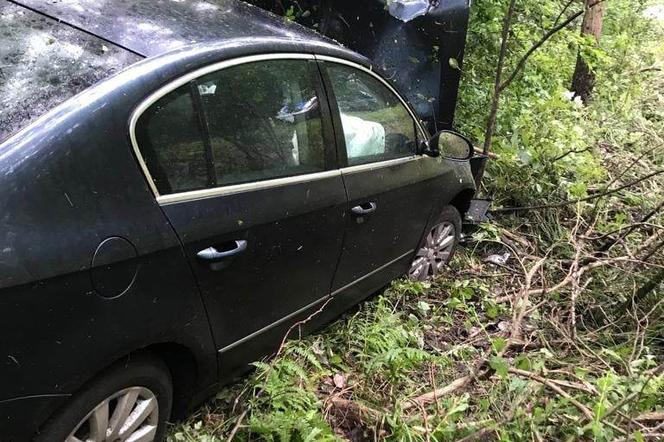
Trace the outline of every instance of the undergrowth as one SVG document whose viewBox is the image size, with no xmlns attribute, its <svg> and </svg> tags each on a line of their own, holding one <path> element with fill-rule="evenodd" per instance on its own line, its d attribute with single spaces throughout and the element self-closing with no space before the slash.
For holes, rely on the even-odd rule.
<svg viewBox="0 0 664 442">
<path fill-rule="evenodd" d="M 400 279 L 319 333 L 286 343 L 275 358 L 255 363 L 255 370 L 246 378 L 226 388 L 188 420 L 172 427 L 169 441 L 267 440 L 272 441 L 380 440 L 433 441 L 456 440 L 640 440 L 664 438 L 664 338 L 662 286 L 664 232 L 663 225 L 664 172 L 664 32 L 657 22 L 643 18 L 648 1 L 609 0 L 602 46 L 596 50 L 578 36 L 577 26 L 563 31 L 539 50 L 507 92 L 501 104 L 494 147 L 497 158 L 491 162 L 482 192 L 494 198 L 494 220 L 471 232 L 445 275 L 427 284 Z M 457 122 L 461 131 L 481 142 L 489 100 L 505 0 L 474 1 Z M 551 24 L 566 1 L 521 2 L 510 51 L 513 61 Z M 587 108 L 569 99 L 568 89 L 578 49 L 589 53 L 598 78 L 594 99 Z M 552 205 L 556 206 L 512 211 L 515 207 Z"/>
</svg>

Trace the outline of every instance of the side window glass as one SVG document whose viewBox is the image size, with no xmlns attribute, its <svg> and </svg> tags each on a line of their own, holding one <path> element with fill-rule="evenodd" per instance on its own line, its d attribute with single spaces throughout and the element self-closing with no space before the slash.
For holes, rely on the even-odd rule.
<svg viewBox="0 0 664 442">
<path fill-rule="evenodd" d="M 316 88 L 317 81 L 311 70 L 312 66 L 304 60 L 272 60 L 243 64 L 212 73 L 198 79 L 198 88 L 207 122 L 217 184 L 226 185 L 316 172 L 325 170 L 325 159 L 321 116 Z"/>
<path fill-rule="evenodd" d="M 239 65 L 208 74 L 167 94 L 156 102 L 141 115 L 136 126 L 137 142 L 147 167 L 158 190 L 161 195 L 316 172 L 325 170 L 325 157 L 322 122 L 317 91 L 317 71 L 304 60 L 272 60 Z"/>
<path fill-rule="evenodd" d="M 372 76 L 350 66 L 328 63 L 327 68 L 339 109 L 344 135 L 349 166 L 409 156 L 414 153 L 417 141 L 414 120 L 397 96 L 378 80 Z"/>
<path fill-rule="evenodd" d="M 142 114 L 136 125 L 136 137 L 144 160 L 158 191 L 161 195 L 205 188 L 209 182 L 203 136 L 200 129 L 200 116 L 195 110 L 190 84 L 186 84 L 161 98 Z"/>
</svg>

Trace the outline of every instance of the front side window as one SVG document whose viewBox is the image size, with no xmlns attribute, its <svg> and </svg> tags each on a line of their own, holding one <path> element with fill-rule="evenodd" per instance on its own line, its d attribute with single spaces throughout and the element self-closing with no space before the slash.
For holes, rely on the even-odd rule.
<svg viewBox="0 0 664 442">
<path fill-rule="evenodd" d="M 317 79 L 309 69 L 316 68 L 303 60 L 276 60 L 272 61 L 248 63 L 212 73 L 199 79 L 198 83 L 203 107 L 207 121 L 218 185 L 225 185 L 321 171 L 325 169 L 321 117 L 316 89 Z"/>
<path fill-rule="evenodd" d="M 415 152 L 417 142 L 415 121 L 397 96 L 378 80 L 371 75 L 349 66 L 329 63 L 327 69 L 337 103 L 343 128 L 347 156 L 349 166 L 409 156 Z"/>
<path fill-rule="evenodd" d="M 162 97 L 139 118 L 136 127 L 138 145 L 160 194 L 166 194 L 219 186 L 236 184 L 317 172 L 325 170 L 325 156 L 316 67 L 303 60 L 270 60 L 239 65 L 202 76 Z"/>
</svg>

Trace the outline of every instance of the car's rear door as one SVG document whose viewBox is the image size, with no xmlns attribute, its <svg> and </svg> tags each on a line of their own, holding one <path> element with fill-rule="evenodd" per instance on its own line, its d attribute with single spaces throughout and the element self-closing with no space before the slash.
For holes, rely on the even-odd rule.
<svg viewBox="0 0 664 442">
<path fill-rule="evenodd" d="M 349 199 L 349 210 L 342 254 L 333 284 L 333 294 L 342 302 L 353 303 L 405 272 L 419 242 L 440 190 L 445 170 L 440 160 L 416 154 L 416 146 L 424 135 L 410 111 L 386 82 L 367 69 L 341 60 L 320 56 L 319 60 L 325 80 L 338 133 L 338 141 L 342 175 Z"/>
<path fill-rule="evenodd" d="M 225 373 L 235 370 L 267 351 L 281 339 L 284 330 L 299 317 L 319 307 L 330 293 L 332 278 L 339 258 L 346 215 L 346 195 L 340 172 L 336 167 L 335 144 L 328 105 L 315 61 L 311 55 L 274 55 L 244 58 L 214 66 L 178 82 L 173 90 L 149 100 L 152 104 L 136 119 L 136 141 L 163 210 L 182 241 L 186 255 L 197 278 L 207 309 L 215 340 L 221 354 L 221 370 Z"/>
</svg>

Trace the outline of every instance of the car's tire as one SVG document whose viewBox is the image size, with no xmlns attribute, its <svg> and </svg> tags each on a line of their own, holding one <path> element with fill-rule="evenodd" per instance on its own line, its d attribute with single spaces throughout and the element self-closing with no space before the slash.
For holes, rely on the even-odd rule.
<svg viewBox="0 0 664 442">
<path fill-rule="evenodd" d="M 71 399 L 65 407 L 54 415 L 36 437 L 36 442 L 67 442 L 79 440 L 108 441 L 125 441 L 131 434 L 141 441 L 161 441 L 164 436 L 166 422 L 170 414 L 172 403 L 172 383 L 170 371 L 162 361 L 151 357 L 139 356 L 114 365 L 87 384 Z M 133 419 L 127 416 L 127 412 L 132 412 Z"/>
<path fill-rule="evenodd" d="M 413 280 L 420 281 L 425 281 L 435 278 L 450 261 L 453 257 L 460 238 L 461 230 L 461 216 L 456 208 L 448 205 L 444 207 L 442 211 L 434 223 L 432 228 L 426 233 L 417 250 L 409 268 L 408 277 Z"/>
</svg>

